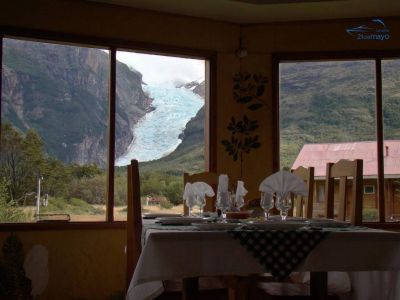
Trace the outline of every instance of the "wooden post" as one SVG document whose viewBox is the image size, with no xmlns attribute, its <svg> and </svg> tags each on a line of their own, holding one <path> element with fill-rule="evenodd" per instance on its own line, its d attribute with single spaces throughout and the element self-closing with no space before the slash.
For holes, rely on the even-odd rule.
<svg viewBox="0 0 400 300">
<path fill-rule="evenodd" d="M 333 163 L 327 163 L 326 169 L 325 190 L 325 217 L 328 218 L 334 218 L 334 178 L 331 177 L 331 169 L 333 165 Z"/>
</svg>

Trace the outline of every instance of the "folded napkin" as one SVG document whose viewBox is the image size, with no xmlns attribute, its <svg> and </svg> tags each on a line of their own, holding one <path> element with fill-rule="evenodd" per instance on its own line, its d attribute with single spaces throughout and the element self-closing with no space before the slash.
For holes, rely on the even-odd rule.
<svg viewBox="0 0 400 300">
<path fill-rule="evenodd" d="M 207 196 L 209 197 L 213 197 L 215 194 L 211 186 L 204 182 L 195 182 L 191 184 L 195 195 L 201 197 Z"/>
<path fill-rule="evenodd" d="M 195 193 L 195 189 L 194 189 L 192 184 L 190 183 L 186 183 L 184 192 L 183 197 L 187 206 L 194 206 L 195 204 L 196 199 L 195 198 L 196 194 Z"/>
<path fill-rule="evenodd" d="M 283 170 L 275 173 L 263 180 L 259 187 L 260 192 L 265 192 L 270 194 L 277 193 L 277 196 L 282 197 L 286 197 L 290 192 L 304 196 L 308 196 L 308 193 L 306 185 L 302 179 L 296 175 L 290 172 Z"/>
<path fill-rule="evenodd" d="M 244 199 L 243 197 L 248 193 L 247 189 L 245 189 L 243 181 L 238 181 L 237 183 L 237 187 L 235 197 L 235 201 L 238 208 L 242 207 L 244 204 Z"/>
<path fill-rule="evenodd" d="M 220 174 L 222 175 L 219 175 L 218 188 L 218 193 L 224 192 L 228 192 L 228 186 L 229 180 L 228 175 L 224 174 Z"/>
</svg>

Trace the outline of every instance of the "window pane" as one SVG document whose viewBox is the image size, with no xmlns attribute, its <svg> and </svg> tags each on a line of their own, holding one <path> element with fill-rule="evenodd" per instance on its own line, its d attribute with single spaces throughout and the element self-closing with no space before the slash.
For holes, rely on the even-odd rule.
<svg viewBox="0 0 400 300">
<path fill-rule="evenodd" d="M 182 195 L 183 191 L 183 172 L 199 172 L 204 171 L 204 132 L 205 66 L 205 61 L 166 56 L 145 54 L 133 52 L 117 51 L 117 61 L 116 152 L 115 205 L 115 220 L 126 220 L 126 167 L 132 159 L 137 159 L 140 163 L 142 208 L 143 212 L 164 212 L 183 213 Z"/>
<path fill-rule="evenodd" d="M 3 39 L 1 145 L 0 222 L 34 222 L 38 220 L 64 220 L 69 218 L 73 221 L 95 221 L 105 220 L 106 178 L 107 150 L 109 59 L 108 52 L 92 48 L 10 39 Z"/>
<path fill-rule="evenodd" d="M 364 180 L 367 185 L 376 185 L 377 171 L 376 152 L 375 117 L 375 80 L 374 61 L 360 61 L 337 61 L 280 63 L 280 97 L 279 101 L 280 135 L 280 163 L 282 168 L 289 169 L 301 166 L 307 167 L 311 166 L 315 167 L 316 184 L 314 212 L 314 216 L 319 217 L 324 215 L 324 203 L 321 198 L 322 194 L 322 185 L 325 180 L 326 162 L 336 162 L 341 159 L 348 159 L 352 160 L 360 158 L 364 160 Z M 364 196 L 364 219 L 375 219 L 377 215 L 377 201 L 375 193 Z M 351 185 L 347 191 L 351 196 Z M 349 208 L 347 212 L 349 217 Z"/>
<path fill-rule="evenodd" d="M 400 158 L 400 91 L 399 83 L 400 77 L 400 59 L 382 60 L 382 83 L 383 105 L 384 139 L 384 162 L 385 188 L 386 220 L 391 221 L 400 221 L 400 166 L 399 162 Z"/>
</svg>

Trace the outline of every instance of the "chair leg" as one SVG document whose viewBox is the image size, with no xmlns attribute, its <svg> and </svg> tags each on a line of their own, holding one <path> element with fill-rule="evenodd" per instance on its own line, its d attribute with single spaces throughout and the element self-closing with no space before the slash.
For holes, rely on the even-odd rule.
<svg viewBox="0 0 400 300">
<path fill-rule="evenodd" d="M 323 300 L 328 299 L 327 277 L 327 272 L 311 272 L 310 275 L 310 293 L 311 299 L 316 300 Z"/>
<path fill-rule="evenodd" d="M 198 277 L 193 277 L 189 278 L 184 278 L 182 282 L 183 286 L 182 287 L 182 299 L 185 300 L 197 300 L 198 298 L 199 286 L 199 282 Z"/>
<path fill-rule="evenodd" d="M 249 277 L 231 276 L 226 276 L 225 281 L 228 288 L 228 300 L 248 300 L 249 298 L 249 292 L 250 282 Z"/>
</svg>

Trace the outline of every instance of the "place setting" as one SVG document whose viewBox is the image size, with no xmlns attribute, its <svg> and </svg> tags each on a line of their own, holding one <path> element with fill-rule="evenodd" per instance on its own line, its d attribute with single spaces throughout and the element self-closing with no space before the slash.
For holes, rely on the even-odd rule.
<svg viewBox="0 0 400 300">
<path fill-rule="evenodd" d="M 221 230 L 232 230 L 243 225 L 240 221 L 242 219 L 250 216 L 251 211 L 240 211 L 240 209 L 244 204 L 244 197 L 247 193 L 243 181 L 238 181 L 236 191 L 231 193 L 229 190 L 229 177 L 225 174 L 220 174 L 218 181 L 218 186 L 216 203 L 215 207 L 217 212 L 203 212 L 206 197 L 213 197 L 215 194 L 211 186 L 203 182 L 186 183 L 185 190 L 183 197 L 185 201 L 185 205 L 188 206 L 189 216 L 194 221 L 190 223 L 197 229 L 206 231 Z M 199 208 L 199 213 L 200 221 L 192 218 L 196 218 L 192 211 L 196 204 Z"/>
</svg>

